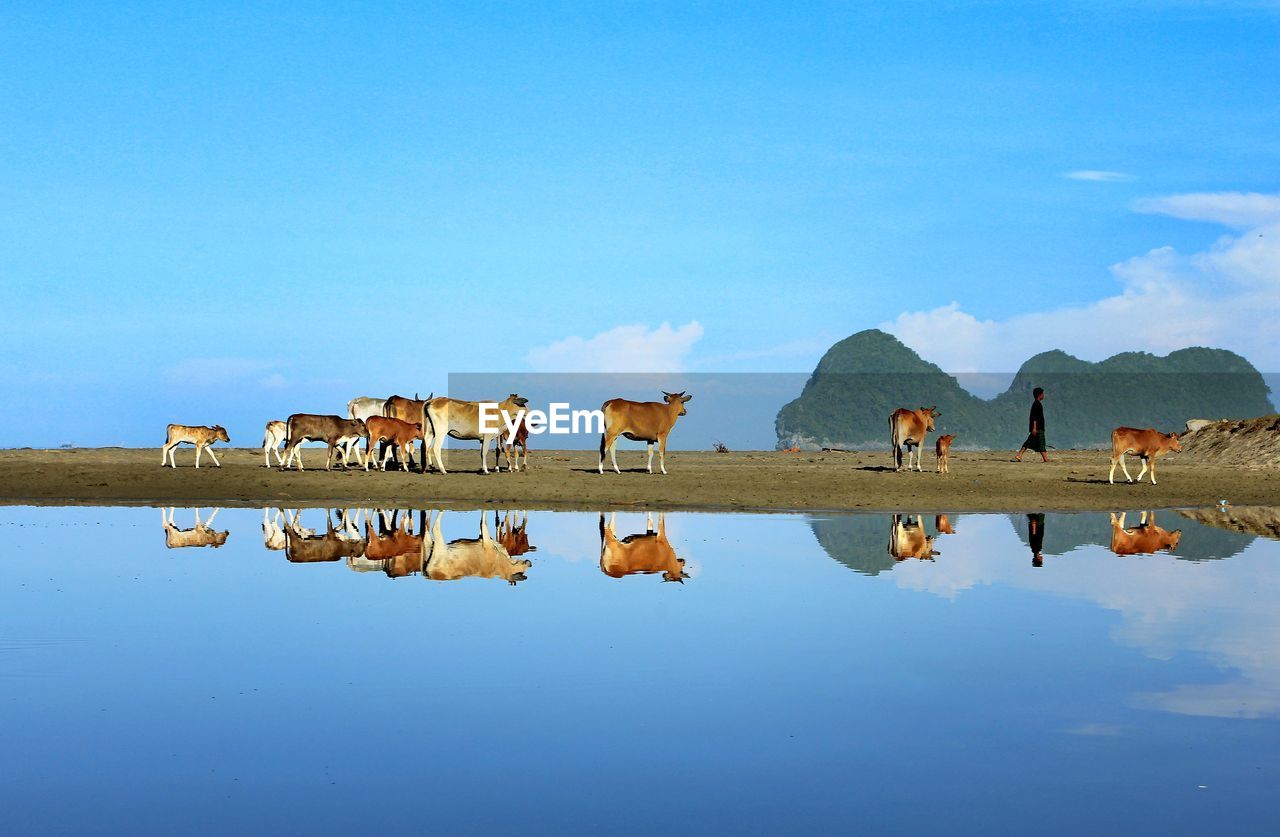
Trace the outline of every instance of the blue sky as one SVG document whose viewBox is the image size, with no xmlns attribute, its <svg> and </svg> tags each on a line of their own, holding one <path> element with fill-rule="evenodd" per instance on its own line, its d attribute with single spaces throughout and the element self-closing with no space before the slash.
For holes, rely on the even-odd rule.
<svg viewBox="0 0 1280 837">
<path fill-rule="evenodd" d="M 166 421 L 242 423 L 243 435 L 293 410 L 339 411 L 351 395 L 442 389 L 450 371 L 808 371 L 829 343 L 863 327 L 886 326 L 939 365 L 958 371 L 1005 371 L 1050 345 L 1095 358 L 1126 348 L 1159 351 L 1200 343 L 1236 348 L 1268 371 L 1280 369 L 1274 314 L 1280 312 L 1280 9 L 1266 3 L 1135 2 L 1040 4 L 423 4 L 256 6 L 38 5 L 0 9 L 0 277 L 10 309 L 0 360 L 12 401 L 0 408 L 0 444 L 147 442 Z M 88 406 L 104 423 L 85 430 L 71 414 L 33 430 L 30 405 Z"/>
</svg>

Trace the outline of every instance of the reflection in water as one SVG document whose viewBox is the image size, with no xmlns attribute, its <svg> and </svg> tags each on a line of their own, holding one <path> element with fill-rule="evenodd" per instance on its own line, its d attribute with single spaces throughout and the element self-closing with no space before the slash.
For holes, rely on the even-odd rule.
<svg viewBox="0 0 1280 837">
<path fill-rule="evenodd" d="M 888 552 L 896 562 L 912 558 L 922 560 L 931 560 L 942 553 L 933 550 L 934 536 L 927 535 L 924 528 L 922 515 L 904 515 L 896 514 L 892 516 Z"/>
<path fill-rule="evenodd" d="M 610 513 L 607 524 L 602 512 L 599 516 L 599 528 L 601 540 L 600 568 L 608 577 L 619 578 L 628 575 L 662 573 L 662 581 L 683 583 L 685 579 L 691 577 L 684 570 L 685 561 L 677 556 L 666 536 L 665 515 L 660 513 L 658 519 L 658 528 L 654 530 L 652 513 L 646 515 L 646 532 L 642 534 L 633 534 L 619 540 L 615 531 L 615 514 Z"/>
<path fill-rule="evenodd" d="M 285 526 L 285 554 L 288 561 L 294 563 L 323 563 L 340 561 L 349 557 L 362 555 L 366 549 L 364 539 L 355 534 L 346 517 L 340 518 L 340 527 L 335 527 L 331 515 L 326 511 L 324 535 L 316 535 L 313 531 L 294 525 Z"/>
<path fill-rule="evenodd" d="M 1031 513 L 1026 515 L 1027 519 L 1027 539 L 1032 555 L 1032 566 L 1037 567 L 1043 567 L 1043 547 L 1045 532 L 1045 513 Z"/>
<path fill-rule="evenodd" d="M 166 510 L 162 508 L 162 523 L 165 533 L 166 548 L 206 547 L 211 546 L 215 548 L 222 546 L 229 536 L 229 530 L 218 532 L 211 528 L 219 509 L 214 509 L 207 520 L 202 523 L 199 508 L 194 510 L 194 527 L 189 529 L 181 529 L 175 526 L 174 521 L 175 508 L 171 507 Z"/>
<path fill-rule="evenodd" d="M 1141 512 L 1139 525 L 1130 529 L 1125 526 L 1126 513 L 1111 514 L 1111 535 L 1110 550 L 1118 556 L 1153 554 L 1161 550 L 1172 552 L 1176 549 L 1181 538 L 1181 530 L 1170 531 L 1156 525 L 1154 512 Z"/>
<path fill-rule="evenodd" d="M 0 785 L 4 833 L 85 832 L 118 821 L 152 832 L 197 813 L 205 830 L 328 831 L 354 823 L 388 832 L 572 831 L 591 820 L 649 833 L 714 822 L 725 831 L 840 832 L 856 822 L 872 833 L 980 832 L 1010 806 L 1051 833 L 1266 833 L 1280 724 L 1280 542 L 1202 525 L 1166 510 L 1114 520 L 1130 549 L 1161 549 L 1145 560 L 1115 557 L 1110 514 L 925 515 L 671 514 L 617 521 L 592 512 L 512 514 L 372 510 L 224 510 L 184 531 L 164 512 L 166 544 L 196 543 L 223 527 L 250 535 L 174 562 L 155 537 L 153 509 L 0 509 L 0 554 L 9 557 L 0 591 L 1 772 L 23 778 Z M 638 765 L 667 770 L 698 793 L 667 795 L 663 805 L 616 787 Z M 428 805 L 398 805 L 367 789 L 371 769 L 440 789 Z M 667 734 L 654 695 L 677 695 L 697 734 Z M 522 782 L 519 806 L 493 804 L 497 772 Z M 695 554 L 711 581 L 673 589 L 657 580 L 694 574 Z M 426 584 L 388 579 L 416 575 L 427 578 L 489 577 L 489 582 Z M 1240 557 L 1190 566 L 1177 556 L 1192 552 Z M 346 561 L 299 568 L 293 562 L 345 553 Z M 823 551 L 851 567 L 879 569 L 878 579 L 850 574 Z M 58 553 L 59 573 L 27 556 Z M 399 695 L 410 696 L 411 713 L 391 709 Z M 919 764 L 935 767 L 920 794 Z M 1043 569 L 1030 567 L 1028 549 L 1043 555 Z M 848 794 L 848 776 L 859 776 L 860 794 Z M 616 582 L 631 572 L 658 578 Z"/>
<path fill-rule="evenodd" d="M 365 551 L 363 556 L 348 556 L 348 566 L 358 571 L 380 569 L 390 578 L 405 577 L 422 573 L 428 556 L 425 547 L 425 537 L 428 527 L 428 515 L 426 511 L 417 512 L 418 524 L 416 535 L 413 528 L 414 512 L 406 511 L 402 514 L 397 510 L 386 511 L 380 510 L 374 513 L 365 513 Z"/>
<path fill-rule="evenodd" d="M 487 523 L 487 515 L 482 511 L 480 515 L 480 537 L 476 539 L 459 539 L 445 543 L 440 525 L 445 512 L 438 512 L 431 529 L 430 554 L 425 563 L 427 577 L 433 580 L 454 580 L 466 577 L 501 578 L 513 586 L 527 578 L 525 571 L 532 567 L 532 561 L 512 558 L 503 544 L 492 538 Z"/>
</svg>

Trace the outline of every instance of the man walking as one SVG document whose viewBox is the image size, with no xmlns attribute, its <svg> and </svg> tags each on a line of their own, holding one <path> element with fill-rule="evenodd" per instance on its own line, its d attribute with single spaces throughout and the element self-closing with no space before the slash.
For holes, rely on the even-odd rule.
<svg viewBox="0 0 1280 837">
<path fill-rule="evenodd" d="M 1015 461 L 1022 461 L 1023 454 L 1029 449 L 1039 452 L 1044 462 L 1050 462 L 1046 453 L 1047 449 L 1044 413 L 1042 403 L 1045 393 L 1044 388 L 1036 387 L 1033 391 L 1033 403 L 1030 410 L 1029 419 L 1029 435 L 1015 457 Z"/>
</svg>

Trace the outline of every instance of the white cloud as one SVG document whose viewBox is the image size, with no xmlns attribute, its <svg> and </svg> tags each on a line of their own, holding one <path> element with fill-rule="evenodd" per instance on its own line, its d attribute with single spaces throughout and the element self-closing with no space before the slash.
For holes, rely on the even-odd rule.
<svg viewBox="0 0 1280 837">
<path fill-rule="evenodd" d="M 1057 347 L 1085 359 L 1097 360 L 1121 351 L 1142 350 L 1163 353 L 1189 346 L 1204 345 L 1230 349 L 1245 356 L 1261 369 L 1280 369 L 1280 253 L 1280 195 L 1177 195 L 1144 202 L 1142 210 L 1237 226 L 1247 221 L 1258 222 L 1235 235 L 1223 236 L 1207 250 L 1185 257 L 1171 247 L 1160 247 L 1112 266 L 1111 271 L 1120 286 L 1119 293 L 1090 304 L 1024 313 L 1000 320 L 977 318 L 954 303 L 927 311 L 905 312 L 883 326 L 928 359 L 953 372 L 1009 372 L 1033 354 Z"/>
<path fill-rule="evenodd" d="M 1062 177 L 1073 180 L 1095 182 L 1127 182 L 1135 180 L 1135 176 L 1124 172 L 1101 170 L 1077 170 L 1064 173 Z"/>
<path fill-rule="evenodd" d="M 1152 198 L 1139 199 L 1133 203 L 1133 209 L 1138 212 L 1152 214 L 1161 214 L 1185 220 L 1212 222 L 1239 229 L 1263 226 L 1280 223 L 1280 196 L 1257 193 L 1221 192 L 1217 193 L 1191 193 Z"/>
<path fill-rule="evenodd" d="M 695 343 L 704 335 L 703 327 L 696 320 L 674 328 L 666 321 L 652 329 L 643 324 L 619 326 L 587 338 L 573 336 L 530 350 L 524 358 L 533 370 L 539 372 L 636 373 L 651 372 L 685 372 L 686 360 Z"/>
</svg>

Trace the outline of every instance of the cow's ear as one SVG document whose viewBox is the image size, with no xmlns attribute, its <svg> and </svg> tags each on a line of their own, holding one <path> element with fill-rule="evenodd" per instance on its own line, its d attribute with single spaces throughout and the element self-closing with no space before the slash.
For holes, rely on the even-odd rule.
<svg viewBox="0 0 1280 837">
<path fill-rule="evenodd" d="M 683 396 L 681 398 L 682 402 L 687 402 L 691 400 L 693 396 L 691 395 L 681 395 Z"/>
</svg>

